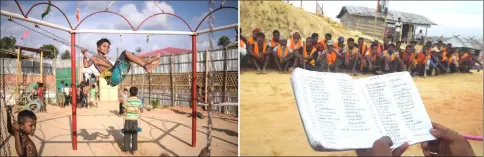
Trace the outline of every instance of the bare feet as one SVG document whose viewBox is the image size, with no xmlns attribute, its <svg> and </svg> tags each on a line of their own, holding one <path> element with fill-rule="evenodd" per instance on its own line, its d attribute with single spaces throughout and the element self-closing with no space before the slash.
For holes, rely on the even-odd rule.
<svg viewBox="0 0 484 157">
<path fill-rule="evenodd" d="M 146 72 L 151 73 L 152 69 L 158 67 L 161 62 L 160 54 L 159 54 L 152 60 L 151 60 L 146 64 L 145 68 Z"/>
</svg>

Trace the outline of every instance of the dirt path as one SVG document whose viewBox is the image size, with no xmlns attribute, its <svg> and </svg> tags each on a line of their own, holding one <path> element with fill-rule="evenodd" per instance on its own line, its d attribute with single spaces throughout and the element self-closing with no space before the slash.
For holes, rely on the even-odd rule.
<svg viewBox="0 0 484 157">
<path fill-rule="evenodd" d="M 341 156 L 356 155 L 353 151 L 331 152 L 316 152 L 311 149 L 302 125 L 289 80 L 291 74 L 280 74 L 273 72 L 263 75 L 258 75 L 252 71 L 248 71 L 241 75 L 241 99 L 240 103 L 241 109 L 241 141 L 240 146 L 241 156 L 248 155 L 265 155 L 284 156 L 303 155 L 307 156 L 314 155 L 328 155 Z M 454 74 L 447 76 L 430 77 L 426 78 L 415 77 L 414 80 L 418 88 L 431 120 L 449 127 L 463 134 L 469 134 L 482 136 L 483 114 L 483 85 L 482 81 L 483 73 L 468 74 Z M 403 155 L 407 156 L 413 155 L 418 156 L 423 156 L 419 145 L 413 145 Z M 470 141 L 476 155 L 481 157 L 483 154 L 482 148 L 484 143 L 475 141 Z"/>
<path fill-rule="evenodd" d="M 118 130 L 123 127 L 123 118 L 118 116 L 118 106 L 117 102 L 105 102 L 100 104 L 100 108 L 84 109 L 78 109 L 77 123 L 78 137 L 78 148 L 76 151 L 72 150 L 71 138 L 70 134 L 71 110 L 70 106 L 66 108 L 61 108 L 54 106 L 48 106 L 48 113 L 38 113 L 37 128 L 35 134 L 32 138 L 40 155 L 47 156 L 127 156 L 120 151 L 120 142 L 124 136 Z M 199 154 L 201 149 L 206 145 L 207 118 L 197 120 L 197 147 L 191 147 L 191 117 L 187 117 L 190 109 L 184 108 L 169 108 L 165 109 L 158 109 L 142 113 L 142 118 L 138 121 L 139 125 L 143 130 L 138 136 L 138 149 L 137 156 L 159 156 L 163 151 L 171 155 L 169 156 L 195 156 Z M 215 114 L 213 121 L 213 126 L 212 155 L 223 156 L 236 156 L 238 153 L 238 123 L 236 117 L 222 116 Z M 9 142 L 12 154 L 16 156 L 13 138 L 9 138 Z M 5 130 L 2 125 L 2 132 Z M 1 153 L 3 157 L 3 147 Z"/>
</svg>

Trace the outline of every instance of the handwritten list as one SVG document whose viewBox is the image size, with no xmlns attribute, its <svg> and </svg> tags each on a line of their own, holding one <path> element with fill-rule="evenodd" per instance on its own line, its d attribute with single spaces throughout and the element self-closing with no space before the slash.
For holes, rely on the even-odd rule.
<svg viewBox="0 0 484 157">
<path fill-rule="evenodd" d="M 319 150 L 340 150 L 366 148 L 371 148 L 374 141 L 382 136 L 389 136 L 392 140 L 394 144 L 392 148 L 398 147 L 404 142 L 411 144 L 436 139 L 429 134 L 429 130 L 432 126 L 416 88 L 410 75 L 404 72 L 382 75 L 354 80 L 349 75 L 339 74 L 314 72 L 300 69 L 296 69 L 293 74 L 291 79 L 296 97 L 297 104 L 301 115 L 306 132 L 314 149 Z"/>
</svg>

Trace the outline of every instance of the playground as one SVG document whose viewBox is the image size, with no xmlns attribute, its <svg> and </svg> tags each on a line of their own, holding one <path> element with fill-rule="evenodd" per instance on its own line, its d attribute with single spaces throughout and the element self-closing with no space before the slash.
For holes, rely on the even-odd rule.
<svg viewBox="0 0 484 157">
<path fill-rule="evenodd" d="M 123 122 L 123 118 L 118 115 L 118 102 L 101 102 L 98 108 L 80 109 L 77 110 L 78 129 L 79 129 L 77 136 L 78 150 L 72 150 L 71 131 L 71 126 L 72 120 L 70 112 L 70 107 L 62 108 L 55 106 L 48 106 L 48 112 L 43 112 L 37 113 L 37 128 L 34 136 L 31 137 L 37 148 L 39 156 L 127 156 L 121 152 L 120 146 L 124 136 L 118 131 L 122 128 Z M 198 119 L 198 124 L 196 128 L 199 139 L 197 142 L 197 147 L 191 147 L 191 123 L 190 108 L 182 107 L 175 107 L 171 108 L 157 109 L 143 112 L 138 125 L 144 130 L 138 134 L 138 149 L 137 156 L 158 156 L 164 152 L 172 156 L 196 156 L 205 145 L 207 133 L 207 118 L 203 119 Z M 236 156 L 238 144 L 237 117 L 214 113 L 212 119 L 213 123 L 212 134 L 212 155 L 217 156 Z M 7 136 L 12 156 L 16 156 L 14 141 L 12 136 Z M 3 114 L 1 118 L 6 120 L 6 114 Z M 6 113 L 3 107 L 3 113 Z M 4 155 L 2 147 L 2 156 Z M 207 115 L 204 111 L 202 114 Z"/>
<path fill-rule="evenodd" d="M 226 156 L 234 156 L 238 155 L 237 110 L 237 96 L 238 88 L 237 65 L 237 49 L 223 44 L 216 48 L 212 47 L 203 50 L 197 49 L 197 36 L 204 34 L 209 36 L 208 40 L 212 41 L 213 32 L 228 30 L 234 31 L 238 24 L 236 23 L 215 27 L 212 13 L 222 10 L 238 11 L 237 7 L 221 4 L 215 7 L 215 1 L 209 1 L 209 11 L 201 17 L 195 28 L 190 26 L 185 19 L 173 13 L 163 11 L 154 0 L 153 3 L 160 10 L 141 21 L 136 27 L 126 17 L 108 9 L 112 3 L 104 10 L 95 11 L 81 18 L 77 17 L 78 25 L 72 25 L 65 13 L 50 1 L 37 3 L 24 10 L 19 1 L 15 1 L 20 13 L 1 10 L 1 15 L 8 18 L 8 23 L 12 23 L 70 48 L 70 60 L 43 60 L 42 54 L 49 52 L 40 49 L 30 50 L 17 46 L 9 52 L 8 59 L 2 58 L 1 88 L 2 88 L 0 111 L 2 122 L 0 128 L 2 155 L 9 156 L 16 155 L 14 140 L 9 125 L 16 123 L 16 113 L 21 110 L 33 110 L 38 117 L 35 135 L 31 138 L 36 145 L 39 156 L 79 156 L 116 156 L 123 155 L 121 151 L 123 135 L 120 130 L 124 127 L 123 115 L 117 115 L 119 111 L 119 98 L 118 91 L 134 86 L 139 88 L 138 96 L 144 104 L 144 112 L 138 120 L 138 151 L 133 155 L 148 156 L 168 155 L 173 156 L 217 155 Z M 181 35 L 191 38 L 190 50 L 183 54 L 160 56 L 160 53 L 154 58 L 164 62 L 152 62 L 152 70 L 146 70 L 147 66 L 119 59 L 105 56 L 112 64 L 112 69 L 106 70 L 101 74 L 91 73 L 98 78 L 91 77 L 98 85 L 100 100 L 97 107 L 86 109 L 79 107 L 75 85 L 85 79 L 87 68 L 76 56 L 76 52 L 83 52 L 86 58 L 101 54 L 98 47 L 98 51 L 86 50 L 86 45 L 77 45 L 76 37 L 82 34 L 118 34 L 122 45 L 125 34 L 140 34 L 146 36 L 146 46 L 151 36 L 168 35 Z M 77 28 L 90 16 L 105 13 L 117 15 L 124 19 L 131 29 L 125 30 L 81 29 Z M 173 17 L 186 26 L 186 31 L 156 30 L 139 30 L 143 23 L 158 15 Z M 42 17 L 48 13 L 51 7 L 62 13 L 68 25 L 60 25 L 29 17 L 29 12 L 37 6 L 46 6 L 46 12 Z M 64 108 L 58 106 L 58 98 L 61 80 L 70 84 L 71 106 Z M 25 60 L 22 50 L 40 53 L 40 59 Z M 70 40 L 63 38 L 48 30 L 40 27 L 59 30 L 69 34 Z M 150 56 L 138 56 L 130 54 L 131 58 L 148 60 Z M 205 20 L 209 24 L 207 29 L 200 29 Z M 119 67 L 114 64 L 116 60 L 125 66 Z M 45 93 L 31 98 L 32 93 Z M 41 95 L 45 95 L 45 101 L 38 99 Z M 25 69 L 32 69 L 33 73 L 27 73 Z M 28 62 L 29 67 L 25 67 L 24 62 Z M 63 77 L 58 77 L 60 71 Z M 7 120 L 7 116 L 14 120 Z M 111 82 L 118 79 L 116 83 Z"/>
<path fill-rule="evenodd" d="M 240 143 L 241 156 L 254 155 L 281 156 L 352 156 L 356 155 L 354 151 L 328 152 L 317 152 L 311 149 L 304 130 L 295 100 L 290 82 L 290 74 L 279 74 L 275 71 L 271 71 L 267 74 L 259 75 L 254 71 L 243 72 L 240 77 L 242 90 L 239 92 L 242 99 L 240 102 L 242 122 L 240 132 L 242 136 Z M 426 78 L 418 77 L 414 77 L 414 81 L 422 98 L 431 121 L 436 122 L 455 130 L 462 134 L 482 136 L 483 114 L 483 96 L 483 71 L 477 72 L 473 70 L 473 74 L 454 74 L 443 76 Z M 424 156 L 418 144 L 410 146 L 403 156 Z M 483 156 L 483 142 L 468 140 L 471 144 L 476 156 Z M 353 78 L 367 77 L 370 75 L 361 75 Z"/>
</svg>

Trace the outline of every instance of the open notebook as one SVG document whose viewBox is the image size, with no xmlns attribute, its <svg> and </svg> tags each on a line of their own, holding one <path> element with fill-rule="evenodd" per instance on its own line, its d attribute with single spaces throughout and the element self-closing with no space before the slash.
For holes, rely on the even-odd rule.
<svg viewBox="0 0 484 157">
<path fill-rule="evenodd" d="M 313 149 L 317 151 L 342 150 L 350 150 L 367 148 L 371 148 L 375 140 L 383 136 L 389 136 L 393 142 L 392 150 L 407 141 L 410 145 L 422 142 L 437 139 L 429 133 L 432 125 L 417 89 L 411 77 L 408 72 L 404 72 L 394 73 L 358 79 L 353 79 L 350 75 L 336 73 L 316 72 L 297 68 L 292 72 L 291 82 L 299 111 L 309 142 Z"/>
</svg>

